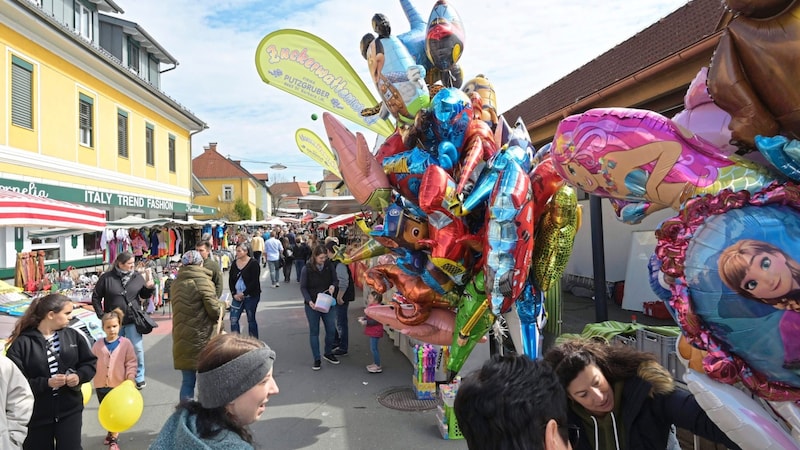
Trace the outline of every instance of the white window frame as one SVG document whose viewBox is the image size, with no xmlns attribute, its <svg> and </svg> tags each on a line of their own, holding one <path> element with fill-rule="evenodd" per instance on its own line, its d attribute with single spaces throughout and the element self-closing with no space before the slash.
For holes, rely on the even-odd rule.
<svg viewBox="0 0 800 450">
<path fill-rule="evenodd" d="M 222 188 L 222 201 L 225 202 L 233 202 L 234 186 L 232 185 L 223 185 Z"/>
<path fill-rule="evenodd" d="M 93 42 L 93 16 L 94 12 L 89 8 L 77 0 L 75 3 L 75 30 L 79 36 L 88 41 Z"/>
</svg>

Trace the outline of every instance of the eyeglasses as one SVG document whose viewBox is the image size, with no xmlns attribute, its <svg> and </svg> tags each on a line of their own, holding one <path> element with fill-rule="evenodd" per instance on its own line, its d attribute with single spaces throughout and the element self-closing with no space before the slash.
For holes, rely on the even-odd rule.
<svg viewBox="0 0 800 450">
<path fill-rule="evenodd" d="M 577 448 L 580 438 L 580 427 L 576 425 L 559 425 L 558 428 L 562 437 L 566 437 L 570 444 L 573 449 Z"/>
</svg>

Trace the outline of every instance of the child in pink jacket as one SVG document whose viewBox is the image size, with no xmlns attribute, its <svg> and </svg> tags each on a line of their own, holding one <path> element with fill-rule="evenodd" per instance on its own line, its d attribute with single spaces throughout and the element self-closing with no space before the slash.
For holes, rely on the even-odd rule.
<svg viewBox="0 0 800 450">
<path fill-rule="evenodd" d="M 99 402 L 103 401 L 104 397 L 114 388 L 126 380 L 135 380 L 137 368 L 137 359 L 133 345 L 130 340 L 119 335 L 120 328 L 124 315 L 121 309 L 117 308 L 102 315 L 102 324 L 106 337 L 95 342 L 92 348 L 92 352 L 97 358 L 97 369 L 93 382 Z M 103 444 L 109 445 L 110 450 L 118 450 L 118 433 L 108 432 Z"/>
<path fill-rule="evenodd" d="M 361 317 L 358 321 L 365 326 L 364 334 L 370 337 L 370 347 L 373 357 L 373 364 L 366 366 L 367 371 L 371 373 L 381 373 L 382 371 L 378 346 L 380 338 L 384 336 L 384 329 L 381 323 L 368 317 Z M 375 291 L 371 291 L 368 296 L 367 301 L 367 310 L 371 307 L 377 306 L 382 304 L 382 294 Z"/>
</svg>

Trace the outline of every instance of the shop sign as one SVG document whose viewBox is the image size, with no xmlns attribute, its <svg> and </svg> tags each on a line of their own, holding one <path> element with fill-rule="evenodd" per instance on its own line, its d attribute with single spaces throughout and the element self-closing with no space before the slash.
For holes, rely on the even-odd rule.
<svg viewBox="0 0 800 450">
<path fill-rule="evenodd" d="M 204 214 L 212 215 L 216 212 L 215 208 L 190 204 L 152 197 L 76 188 L 51 185 L 42 183 L 30 182 L 0 178 L 0 189 L 45 198 L 102 207 L 115 206 L 144 209 L 151 209 L 165 211 L 173 211 L 177 213 Z"/>
</svg>

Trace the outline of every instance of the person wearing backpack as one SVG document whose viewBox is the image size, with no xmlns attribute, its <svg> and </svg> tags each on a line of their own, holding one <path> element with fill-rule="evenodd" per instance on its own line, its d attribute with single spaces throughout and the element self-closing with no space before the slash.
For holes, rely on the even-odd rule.
<svg viewBox="0 0 800 450">
<path fill-rule="evenodd" d="M 337 244 L 333 241 L 329 241 L 326 245 L 329 260 L 333 261 L 333 266 L 336 274 L 337 284 L 334 295 L 337 301 L 336 314 L 336 330 L 333 353 L 337 356 L 344 356 L 348 354 L 349 337 L 348 316 L 348 306 L 355 298 L 355 288 L 350 270 L 348 266 L 332 259 L 335 254 L 335 248 Z"/>
</svg>

